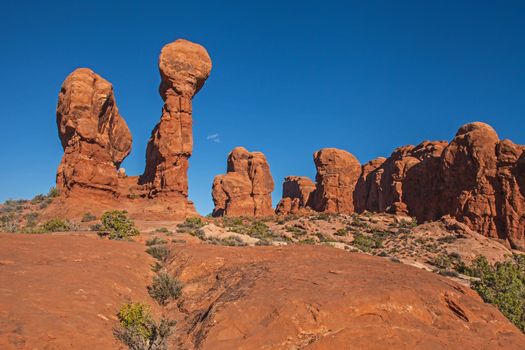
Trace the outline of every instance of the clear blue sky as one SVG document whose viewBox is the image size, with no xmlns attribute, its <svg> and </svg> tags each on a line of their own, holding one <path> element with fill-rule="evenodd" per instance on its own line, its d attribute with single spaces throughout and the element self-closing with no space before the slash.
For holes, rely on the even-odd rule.
<svg viewBox="0 0 525 350">
<path fill-rule="evenodd" d="M 280 198 L 282 178 L 288 175 L 316 175 L 311 153 L 322 147 L 337 147 L 350 151 L 363 163 L 378 156 L 388 156 L 394 148 L 406 144 L 416 144 L 425 139 L 451 139 L 459 126 L 470 121 L 485 121 L 494 126 L 501 137 L 525 144 L 525 1 L 517 1 L 304 1 L 152 1 L 6 1 L 2 4 L 0 24 L 2 83 L 0 87 L 0 161 L 0 201 L 10 198 L 29 198 L 54 186 L 56 170 L 62 155 L 55 122 L 55 109 L 60 86 L 65 77 L 77 67 L 89 67 L 113 83 L 119 108 L 133 133 L 133 151 L 123 164 L 129 174 L 140 174 L 144 169 L 146 144 L 152 129 L 160 117 L 162 101 L 157 92 L 159 81 L 157 62 L 161 46 L 178 38 L 185 38 L 206 46 L 213 61 L 212 75 L 194 101 L 194 154 L 190 161 L 190 195 L 202 215 L 212 210 L 211 185 L 214 176 L 225 171 L 227 154 L 234 146 L 241 146 L 266 153 L 276 184 L 274 203 Z M 217 133 L 220 143 L 207 138 Z"/>
</svg>

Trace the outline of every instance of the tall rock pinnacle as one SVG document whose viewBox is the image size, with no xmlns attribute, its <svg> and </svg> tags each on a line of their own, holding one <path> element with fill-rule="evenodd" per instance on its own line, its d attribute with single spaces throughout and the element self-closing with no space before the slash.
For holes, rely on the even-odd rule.
<svg viewBox="0 0 525 350">
<path fill-rule="evenodd" d="M 211 60 L 205 48 L 182 38 L 163 47 L 159 59 L 159 67 L 161 78 L 159 92 L 164 101 L 160 122 L 154 128 L 147 146 L 146 157 L 146 167 L 140 182 L 148 186 L 151 197 L 169 197 L 178 207 L 183 203 L 188 203 L 188 183 L 187 172 L 193 147 L 192 126 L 192 97 L 201 89 L 211 70 L 212 65 Z"/>
</svg>

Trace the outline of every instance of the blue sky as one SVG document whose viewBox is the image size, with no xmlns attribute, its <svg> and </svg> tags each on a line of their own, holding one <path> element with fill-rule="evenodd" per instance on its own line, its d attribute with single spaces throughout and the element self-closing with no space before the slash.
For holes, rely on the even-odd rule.
<svg viewBox="0 0 525 350">
<path fill-rule="evenodd" d="M 123 164 L 129 174 L 141 174 L 144 167 L 147 140 L 161 113 L 162 101 L 157 91 L 159 80 L 157 61 L 162 46 L 180 37 L 200 43 L 207 48 L 213 61 L 213 70 L 205 86 L 194 99 L 194 152 L 190 162 L 190 195 L 201 215 L 212 211 L 211 186 L 214 175 L 225 172 L 227 153 L 236 146 L 265 152 L 276 183 L 274 203 L 280 199 L 282 179 L 288 175 L 316 176 L 311 154 L 321 147 L 337 147 L 350 151 L 363 163 L 378 156 L 388 156 L 396 146 L 438 139 L 450 140 L 460 125 L 472 121 L 483 121 L 492 124 L 501 136 L 525 145 L 525 1 L 271 1 L 18 1 L 4 1 L 0 15 L 0 29 L 2 80 L 0 87 L 0 156 L 3 166 L 0 176 L 0 201 L 10 198 L 29 198 L 54 186 L 56 170 L 62 155 L 55 122 L 57 96 L 63 79 L 76 67 L 89 67 L 113 83 L 119 108 L 134 135 L 133 151 Z"/>
</svg>

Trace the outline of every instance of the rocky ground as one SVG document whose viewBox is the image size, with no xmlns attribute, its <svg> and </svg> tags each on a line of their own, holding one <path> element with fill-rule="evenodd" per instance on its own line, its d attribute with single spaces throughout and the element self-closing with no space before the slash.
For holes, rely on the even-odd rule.
<svg viewBox="0 0 525 350">
<path fill-rule="evenodd" d="M 164 308 L 161 312 L 178 322 L 171 348 L 192 349 L 324 349 L 344 348 L 367 349 L 392 348 L 417 349 L 448 349 L 459 346 L 466 349 L 521 349 L 525 343 L 525 336 L 494 307 L 482 302 L 475 292 L 445 277 L 383 258 L 326 246 L 302 245 L 238 247 L 209 244 L 186 232 L 170 232 L 169 228 L 157 228 L 154 235 L 166 240 L 174 258 L 168 264 L 168 272 L 181 280 L 184 285 L 181 297 Z M 128 300 L 146 301 L 157 316 L 162 310 L 147 294 L 147 286 L 155 272 L 150 270 L 154 260 L 145 253 L 145 242 L 152 234 L 143 234 L 134 242 L 102 240 L 92 233 L 77 233 L 63 234 L 0 234 L 0 349 L 107 349 L 120 347 L 111 334 L 117 323 L 115 315 L 120 305 Z M 178 227 L 182 231 L 197 225 L 195 221 Z M 330 225 L 329 221 L 321 220 L 323 225 Z"/>
</svg>

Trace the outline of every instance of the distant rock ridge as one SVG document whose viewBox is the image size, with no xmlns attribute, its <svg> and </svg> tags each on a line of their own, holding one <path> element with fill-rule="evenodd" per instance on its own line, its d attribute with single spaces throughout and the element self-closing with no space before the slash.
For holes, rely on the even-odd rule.
<svg viewBox="0 0 525 350">
<path fill-rule="evenodd" d="M 419 222 L 436 220 L 445 215 L 449 215 L 466 224 L 472 229 L 486 236 L 507 241 L 514 248 L 525 249 L 525 146 L 515 144 L 508 140 L 500 140 L 494 129 L 485 123 L 475 122 L 461 127 L 452 141 L 426 141 L 416 146 L 405 146 L 397 148 L 389 158 L 378 158 L 363 165 L 357 170 L 354 158 L 345 151 L 333 149 L 323 149 L 313 154 L 317 169 L 316 184 L 307 203 L 297 201 L 296 197 L 285 191 L 276 211 L 280 214 L 294 214 L 310 210 L 343 213 L 370 211 L 415 216 Z M 331 154 L 320 159 L 322 154 Z"/>
<path fill-rule="evenodd" d="M 237 147 L 228 155 L 227 166 L 227 173 L 215 177 L 212 189 L 212 195 L 215 206 L 212 216 L 252 216 L 257 217 L 274 215 L 274 211 L 272 205 L 271 193 L 274 188 L 274 183 L 267 160 L 263 153 L 259 152 L 250 152 L 242 147 Z"/>
</svg>

